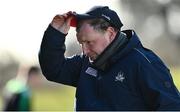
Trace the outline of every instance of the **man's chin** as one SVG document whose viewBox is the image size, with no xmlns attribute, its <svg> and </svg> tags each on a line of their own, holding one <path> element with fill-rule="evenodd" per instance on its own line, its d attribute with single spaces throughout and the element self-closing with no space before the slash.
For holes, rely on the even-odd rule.
<svg viewBox="0 0 180 112">
<path fill-rule="evenodd" d="M 89 56 L 89 61 L 92 62 L 95 60 L 96 60 L 97 56 L 91 56 L 90 58 Z"/>
<path fill-rule="evenodd" d="M 89 61 L 91 64 L 94 60 L 93 59 L 89 57 Z"/>
<path fill-rule="evenodd" d="M 96 58 L 97 57 L 89 57 L 89 62 L 93 62 Z"/>
</svg>

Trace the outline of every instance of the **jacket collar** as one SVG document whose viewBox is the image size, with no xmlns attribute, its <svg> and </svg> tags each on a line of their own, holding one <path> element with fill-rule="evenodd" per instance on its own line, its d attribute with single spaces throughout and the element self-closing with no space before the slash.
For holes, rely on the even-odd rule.
<svg viewBox="0 0 180 112">
<path fill-rule="evenodd" d="M 124 47 L 124 48 L 117 50 L 119 51 L 115 54 L 117 55 L 114 55 L 111 59 L 111 63 L 113 63 L 117 61 L 117 60 L 122 58 L 126 56 L 131 50 L 132 52 L 132 49 L 137 48 L 143 45 L 141 43 L 139 39 L 139 38 L 135 32 L 136 31 L 130 30 L 123 30 L 125 31 L 121 31 L 124 32 L 126 34 L 129 40 L 127 45 L 125 46 Z"/>
<path fill-rule="evenodd" d="M 92 63 L 95 68 L 99 69 L 104 71 L 109 65 L 109 61 L 112 56 L 116 54 L 116 53 L 119 49 L 123 49 L 123 47 L 127 44 L 128 40 L 129 39 L 125 36 L 127 35 L 122 32 L 118 32 L 115 38 L 109 46 L 98 56 L 96 60 L 95 59 L 93 63 Z"/>
<path fill-rule="evenodd" d="M 138 37 L 134 31 L 132 30 L 125 30 L 121 32 L 119 32 L 116 36 L 116 37 L 112 43 L 104 50 L 100 56 L 98 56 L 98 58 L 92 63 L 93 67 L 97 68 L 98 69 L 104 71 L 108 69 L 106 68 L 110 68 L 109 67 L 120 59 L 121 59 L 127 55 L 131 50 L 140 46 L 142 46 L 142 45 Z"/>
</svg>

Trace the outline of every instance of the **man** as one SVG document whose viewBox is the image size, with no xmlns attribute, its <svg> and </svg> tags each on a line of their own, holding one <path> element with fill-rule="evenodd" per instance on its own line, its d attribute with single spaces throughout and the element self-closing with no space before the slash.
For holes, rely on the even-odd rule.
<svg viewBox="0 0 180 112">
<path fill-rule="evenodd" d="M 33 66 L 29 68 L 28 73 L 23 73 L 27 71 L 22 67 L 21 66 L 18 72 L 17 77 L 8 81 L 5 87 L 3 92 L 4 104 L 3 110 L 6 111 L 31 111 L 32 109 L 32 104 L 31 99 L 32 101 L 31 89 L 30 91 L 29 87 L 32 82 L 32 81 L 36 76 L 36 79 L 39 73 L 40 75 L 40 71 L 39 67 L 35 66 Z"/>
<path fill-rule="evenodd" d="M 48 80 L 76 87 L 76 110 L 180 110 L 180 95 L 174 84 L 169 70 L 158 57 L 150 50 L 143 47 L 135 32 L 131 30 L 121 31 L 122 24 L 116 12 L 110 9 L 106 6 L 96 6 L 84 14 L 78 14 L 71 12 L 55 16 L 45 33 L 43 38 L 39 55 L 39 61 L 44 75 Z M 64 55 L 65 49 L 64 41 L 71 26 L 75 26 L 77 33 L 77 39 L 82 47 L 83 53 L 82 55 L 76 55 L 70 58 L 66 58 Z"/>
</svg>

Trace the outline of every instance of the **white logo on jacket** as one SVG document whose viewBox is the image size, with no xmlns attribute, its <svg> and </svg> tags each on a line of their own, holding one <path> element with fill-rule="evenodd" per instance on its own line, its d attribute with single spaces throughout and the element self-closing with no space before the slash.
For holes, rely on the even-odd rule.
<svg viewBox="0 0 180 112">
<path fill-rule="evenodd" d="M 88 67 L 86 71 L 85 72 L 90 75 L 96 77 L 97 77 L 97 70 L 91 67 Z"/>
<path fill-rule="evenodd" d="M 115 81 L 118 81 L 123 82 L 125 78 L 124 74 L 121 70 L 120 73 L 119 71 L 116 77 L 115 76 Z"/>
</svg>

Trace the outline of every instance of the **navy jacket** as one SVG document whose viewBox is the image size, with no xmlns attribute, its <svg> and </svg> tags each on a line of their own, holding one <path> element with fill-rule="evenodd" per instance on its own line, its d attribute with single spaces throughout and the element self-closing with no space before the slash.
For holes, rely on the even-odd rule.
<svg viewBox="0 0 180 112">
<path fill-rule="evenodd" d="M 140 41 L 135 32 L 130 30 L 124 31 L 130 38 L 127 45 L 113 56 L 110 60 L 110 64 L 109 68 L 105 71 L 99 70 L 93 67 L 89 61 L 88 58 L 83 55 L 76 55 L 67 59 L 64 55 L 65 51 L 65 35 L 55 29 L 50 25 L 45 32 L 41 45 L 39 56 L 39 60 L 42 71 L 44 75 L 48 80 L 63 84 L 72 86 L 76 87 L 76 109 L 79 110 L 180 110 L 180 95 L 174 84 L 169 70 L 159 58 L 152 51 L 147 49 L 143 47 Z"/>
</svg>

